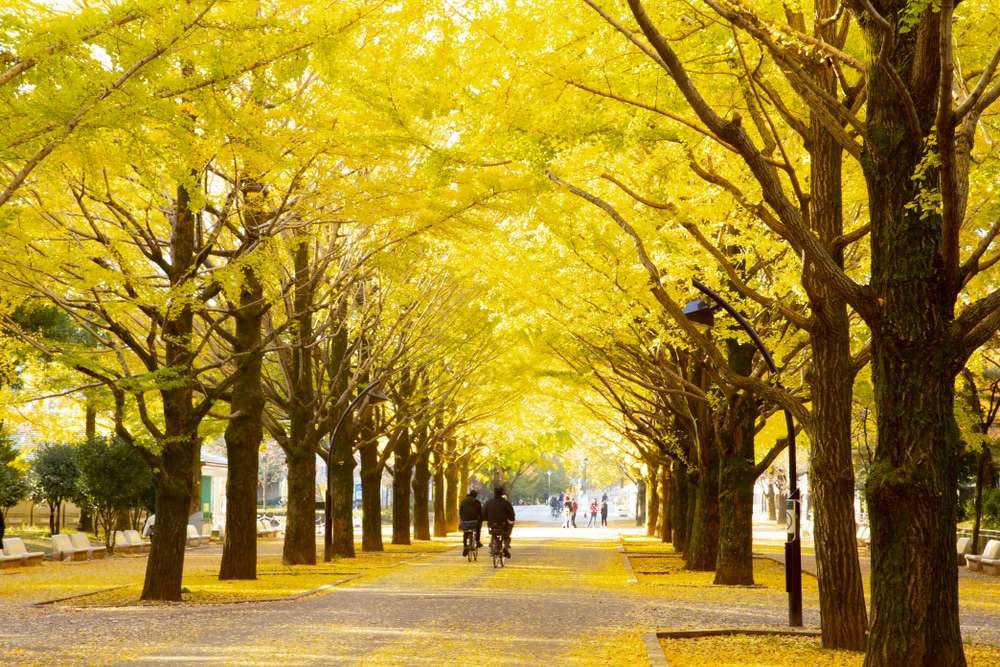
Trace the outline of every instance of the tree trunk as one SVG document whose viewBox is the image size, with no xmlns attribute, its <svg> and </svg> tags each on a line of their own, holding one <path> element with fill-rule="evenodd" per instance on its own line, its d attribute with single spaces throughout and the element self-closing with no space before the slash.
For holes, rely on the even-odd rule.
<svg viewBox="0 0 1000 667">
<path fill-rule="evenodd" d="M 470 465 L 467 457 L 463 457 L 458 464 L 459 472 L 459 489 L 456 498 L 456 521 L 457 519 L 458 505 L 468 492 L 470 485 Z"/>
<path fill-rule="evenodd" d="M 986 473 L 991 470 L 992 466 L 991 455 L 990 451 L 984 443 L 981 448 L 977 470 L 977 477 L 974 502 L 974 520 L 971 549 L 973 553 L 980 553 L 979 539 L 980 537 L 982 514 L 982 502 L 983 490 L 987 483 L 987 479 L 993 477 Z"/>
<path fill-rule="evenodd" d="M 768 481 L 766 499 L 768 515 L 768 519 L 773 522 L 777 522 L 776 495 L 774 485 L 771 481 Z"/>
<path fill-rule="evenodd" d="M 690 501 L 688 490 L 688 474 L 686 465 L 682 460 L 674 459 L 672 466 L 672 501 L 671 505 L 672 511 L 672 523 L 673 529 L 672 542 L 675 552 L 683 553 L 686 548 L 688 536 L 688 523 L 687 518 Z"/>
<path fill-rule="evenodd" d="M 228 471 L 226 483 L 226 527 L 219 576 L 219 580 L 238 579 L 256 579 L 257 542 L 256 503 L 260 447 L 263 438 L 262 415 L 264 408 L 264 399 L 262 387 L 262 328 L 264 312 L 262 307 L 263 287 L 252 268 L 246 267 L 243 272 L 239 309 L 235 313 L 235 339 L 232 352 L 237 366 L 230 404 L 230 418 L 225 431 Z M 247 206 L 247 243 L 256 240 L 255 207 Z"/>
<path fill-rule="evenodd" d="M 317 440 L 313 410 L 315 399 L 312 368 L 312 351 L 314 340 L 312 319 L 313 305 L 313 288 L 308 238 L 297 238 L 293 257 L 294 279 L 291 357 L 288 381 L 289 388 L 288 401 L 289 438 L 281 444 L 285 452 L 288 478 L 288 497 L 285 538 L 283 548 L 283 564 L 316 564 L 316 462 Z"/>
<path fill-rule="evenodd" d="M 411 545 L 410 532 L 410 513 L 411 489 L 413 468 L 410 464 L 402 465 L 397 462 L 393 475 L 392 484 L 392 544 Z"/>
<path fill-rule="evenodd" d="M 645 524 L 646 516 L 646 482 L 640 478 L 636 483 L 637 490 L 635 506 L 636 524 L 637 527 L 641 527 Z"/>
<path fill-rule="evenodd" d="M 815 500 L 815 538 L 823 647 L 831 649 L 860 650 L 864 648 L 867 619 L 857 548 L 854 514 L 854 480 L 851 437 L 851 406 L 854 376 L 850 351 L 850 328 L 845 301 L 826 281 L 819 279 L 815 272 L 806 270 L 801 278 L 815 316 L 810 332 L 813 366 L 809 379 L 813 400 L 813 427 L 810 431 L 810 497 Z M 810 226 L 823 244 L 831 248 L 837 266 L 844 267 L 843 246 L 837 246 L 834 241 L 844 234 L 842 173 L 843 149 L 826 128 L 818 113 L 810 114 Z M 810 73 L 819 86 L 832 95 L 837 95 L 838 81 L 830 67 L 818 64 L 810 68 Z M 817 27 L 818 35 L 830 43 L 838 43 L 838 28 L 832 23 Z M 816 15 L 827 16 L 838 9 L 840 0 L 817 0 Z"/>
<path fill-rule="evenodd" d="M 659 492 L 660 504 L 659 516 L 660 526 L 660 530 L 659 535 L 662 542 L 666 543 L 671 541 L 672 535 L 672 489 L 670 467 L 670 463 L 666 462 L 659 466 L 659 482 L 660 488 Z"/>
<path fill-rule="evenodd" d="M 875 339 L 873 353 L 878 419 L 878 446 L 866 486 L 871 532 L 872 594 L 872 625 L 865 665 L 964 665 L 958 610 L 955 497 L 957 492 L 957 465 L 961 442 L 954 416 L 954 378 L 946 344 L 940 344 L 917 355 L 919 364 L 899 353 L 905 348 L 890 345 L 880 336 Z"/>
<path fill-rule="evenodd" d="M 193 483 L 191 471 L 198 447 L 196 438 L 189 433 L 184 443 L 184 435 L 176 434 L 176 439 L 167 441 L 161 455 L 161 469 L 153 476 L 156 492 L 156 523 L 147 564 L 141 600 L 180 601 L 187 534 L 187 528 Z M 165 401 L 166 424 L 176 423 L 178 416 L 175 401 Z"/>
<path fill-rule="evenodd" d="M 354 492 L 354 473 L 355 461 L 353 453 L 353 439 L 348 429 L 341 427 L 333 444 L 332 463 L 329 477 L 332 523 L 332 531 L 331 554 L 324 554 L 324 560 L 329 561 L 336 557 L 355 557 L 353 514 Z"/>
<path fill-rule="evenodd" d="M 429 517 L 429 491 L 430 479 L 429 452 L 425 449 L 416 458 L 412 483 L 413 499 L 413 535 L 415 540 L 431 540 Z"/>
<path fill-rule="evenodd" d="M 719 542 L 714 583 L 720 585 L 753 585 L 752 537 L 753 489 L 756 480 L 754 443 L 757 402 L 752 394 L 740 390 L 729 396 L 717 429 L 717 449 L 719 453 Z M 751 344 L 741 344 L 729 339 L 726 343 L 729 366 L 737 373 L 746 376 L 752 374 L 753 358 L 757 348 Z"/>
<path fill-rule="evenodd" d="M 433 471 L 433 483 L 434 487 L 433 498 L 434 508 L 433 533 L 434 537 L 447 537 L 447 530 L 445 516 L 446 512 L 445 507 L 445 475 L 444 473 L 445 465 L 438 454 L 435 454 L 435 463 Z"/>
<path fill-rule="evenodd" d="M 448 532 L 455 532 L 458 528 L 458 510 L 460 499 L 460 492 L 459 488 L 460 480 L 460 473 L 458 465 L 453 461 L 447 463 L 445 470 L 446 488 L 445 498 L 446 502 L 445 512 L 446 528 Z"/>
<path fill-rule="evenodd" d="M 295 428 L 292 428 L 293 440 L 285 451 L 286 455 L 288 493 L 285 536 L 282 557 L 283 563 L 287 565 L 305 564 L 316 565 L 316 457 L 314 449 L 307 443 L 294 441 Z"/>
<path fill-rule="evenodd" d="M 699 437 L 698 456 L 699 469 L 695 489 L 692 519 L 685 556 L 685 566 L 687 570 L 702 571 L 712 571 L 715 567 L 718 553 L 719 533 L 719 455 L 712 430 L 707 427 Z"/>
<path fill-rule="evenodd" d="M 862 162 L 867 189 L 871 230 L 871 293 L 877 300 L 877 312 L 867 314 L 872 336 L 872 372 L 877 419 L 878 439 L 866 486 L 871 532 L 871 627 L 864 666 L 965 667 L 959 620 L 955 505 L 960 438 L 954 414 L 955 378 L 965 362 L 967 340 L 958 338 L 953 314 L 960 285 L 958 231 L 965 215 L 962 188 L 968 187 L 967 172 L 957 180 L 942 172 L 939 165 L 956 163 L 955 129 L 936 130 L 941 71 L 953 72 L 950 62 L 942 66 L 942 21 L 952 16 L 942 8 L 919 12 L 918 23 L 906 32 L 893 23 L 894 37 L 883 58 L 870 57 L 868 72 L 867 130 Z M 878 54 L 889 37 L 881 25 L 861 21 L 871 54 Z M 902 104 L 890 73 L 904 81 L 911 107 Z M 907 9 L 899 1 L 882 9 L 894 13 Z M 928 202 L 928 192 L 940 195 L 938 202 Z M 937 136 L 938 145 L 928 145 L 926 138 Z"/>
<path fill-rule="evenodd" d="M 383 551 L 381 506 L 381 469 L 378 464 L 378 454 L 377 445 L 369 444 L 360 448 L 361 477 L 362 489 L 362 551 Z"/>
<path fill-rule="evenodd" d="M 646 535 L 651 537 L 657 535 L 657 528 L 659 524 L 659 515 L 661 504 L 659 497 L 659 481 L 657 477 L 655 464 L 649 464 L 648 467 L 649 472 L 646 483 L 647 492 L 646 505 Z"/>
</svg>

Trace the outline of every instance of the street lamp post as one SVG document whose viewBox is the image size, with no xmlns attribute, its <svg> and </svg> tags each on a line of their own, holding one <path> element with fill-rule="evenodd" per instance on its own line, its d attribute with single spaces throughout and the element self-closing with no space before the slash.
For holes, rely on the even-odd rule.
<svg viewBox="0 0 1000 667">
<path fill-rule="evenodd" d="M 332 560 L 333 545 L 332 534 L 333 525 L 332 508 L 332 472 L 334 445 L 336 437 L 346 417 L 362 399 L 368 396 L 374 404 L 390 400 L 385 395 L 373 390 L 380 380 L 376 380 L 364 387 L 348 404 L 340 416 L 331 432 L 330 436 L 326 462 L 327 470 L 327 487 L 325 496 L 324 547 L 324 562 Z"/>
<path fill-rule="evenodd" d="M 795 430 L 791 412 L 787 408 L 783 410 L 787 429 L 789 474 L 788 525 L 785 553 L 786 590 L 789 597 L 789 626 L 802 627 L 801 556 L 800 525 L 799 526 L 800 501 L 797 477 Z M 754 328 L 746 318 L 716 292 L 695 278 L 692 285 L 733 317 L 744 331 L 748 334 L 755 346 L 761 354 L 779 386 L 777 367 L 771 354 Z M 685 305 L 683 312 L 691 321 L 710 326 L 714 323 L 713 306 L 699 298 Z"/>
</svg>

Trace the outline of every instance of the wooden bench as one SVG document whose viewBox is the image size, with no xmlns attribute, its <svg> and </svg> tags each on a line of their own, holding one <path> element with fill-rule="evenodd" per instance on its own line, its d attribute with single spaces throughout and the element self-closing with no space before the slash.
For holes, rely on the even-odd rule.
<svg viewBox="0 0 1000 667">
<path fill-rule="evenodd" d="M 967 566 L 970 571 L 984 571 L 993 574 L 1000 574 L 1000 540 L 989 540 L 986 545 L 982 555 L 978 555 L 970 554 L 965 556 Z"/>
<path fill-rule="evenodd" d="M 44 552 L 29 552 L 24 544 L 22 539 L 17 537 L 4 537 L 2 543 L 2 551 L 5 562 L 11 562 L 16 559 L 22 564 L 28 565 L 41 563 L 44 556 Z"/>
</svg>

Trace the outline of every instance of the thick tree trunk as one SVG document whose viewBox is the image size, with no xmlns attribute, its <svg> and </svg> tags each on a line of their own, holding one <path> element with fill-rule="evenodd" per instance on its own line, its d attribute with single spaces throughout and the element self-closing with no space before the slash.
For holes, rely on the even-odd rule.
<svg viewBox="0 0 1000 667">
<path fill-rule="evenodd" d="M 977 468 L 977 478 L 975 490 L 972 541 L 971 549 L 973 553 L 980 554 L 980 536 L 982 517 L 982 500 L 984 488 L 988 483 L 992 485 L 992 463 L 990 450 L 985 445 L 982 445 Z"/>
<path fill-rule="evenodd" d="M 644 480 L 640 479 L 636 482 L 637 490 L 635 505 L 636 523 L 637 528 L 645 525 L 646 515 L 646 484 Z"/>
<path fill-rule="evenodd" d="M 804 271 L 802 278 L 815 317 L 810 332 L 813 362 L 812 374 L 809 379 L 813 400 L 813 427 L 810 432 L 810 496 L 815 502 L 815 538 L 823 647 L 831 649 L 862 650 L 866 639 L 867 617 L 857 550 L 854 510 L 854 480 L 851 437 L 851 407 L 854 375 L 850 351 L 850 326 L 845 302 L 829 284 L 810 271 Z M 810 118 L 810 225 L 822 243 L 830 247 L 838 265 L 844 267 L 843 246 L 835 246 L 835 240 L 844 234 L 842 174 L 843 148 L 824 126 L 821 118 L 814 112 Z M 834 72 L 824 64 L 811 67 L 811 75 L 829 94 L 837 95 L 838 82 Z M 838 11 L 839 0 L 817 0 L 817 15 Z M 838 27 L 831 24 L 816 28 L 823 39 L 836 44 Z M 772 492 L 768 516 L 774 517 Z"/>
<path fill-rule="evenodd" d="M 397 462 L 393 473 L 392 488 L 392 544 L 411 545 L 410 532 L 410 513 L 411 489 L 413 468 L 411 464 L 403 465 Z"/>
<path fill-rule="evenodd" d="M 315 400 L 312 369 L 313 328 L 312 323 L 313 296 L 308 239 L 298 238 L 293 257 L 295 284 L 293 303 L 293 337 L 289 377 L 289 439 L 282 444 L 285 451 L 288 479 L 288 500 L 285 538 L 283 548 L 283 563 L 288 564 L 316 564 L 316 460 L 317 442 L 313 410 Z"/>
<path fill-rule="evenodd" d="M 659 514 L 660 528 L 659 535 L 662 542 L 666 543 L 671 541 L 672 535 L 672 482 L 670 470 L 670 462 L 659 465 L 659 489 L 660 507 Z"/>
<path fill-rule="evenodd" d="M 756 480 L 754 443 L 757 402 L 752 394 L 745 392 L 734 392 L 728 399 L 717 430 L 717 447 L 719 454 L 719 542 L 714 583 L 721 585 L 753 585 L 752 535 L 753 489 Z M 756 348 L 751 344 L 741 344 L 729 339 L 726 343 L 729 365 L 734 371 L 745 376 L 751 375 Z"/>
<path fill-rule="evenodd" d="M 470 487 L 470 465 L 467 457 L 462 457 L 458 465 L 459 471 L 459 487 L 456 499 L 456 521 L 458 505 L 467 493 Z"/>
<path fill-rule="evenodd" d="M 228 471 L 226 483 L 226 527 L 219 575 L 219 579 L 256 579 L 257 542 L 256 507 L 260 447 L 263 437 L 262 416 L 264 408 L 264 398 L 262 386 L 262 359 L 263 287 L 252 268 L 244 268 L 239 308 L 235 314 L 235 338 L 233 354 L 237 369 L 230 402 L 230 419 L 225 430 Z M 253 242 L 256 226 L 247 222 L 247 242 Z M 255 208 L 247 206 L 248 221 L 253 221 Z"/>
<path fill-rule="evenodd" d="M 671 499 L 672 525 L 673 529 L 672 542 L 675 552 L 683 553 L 686 547 L 688 534 L 687 509 L 689 503 L 686 465 L 681 460 L 673 460 L 671 478 L 672 482 Z"/>
<path fill-rule="evenodd" d="M 306 443 L 293 441 L 285 451 L 286 455 L 288 494 L 285 536 L 282 557 L 283 563 L 288 565 L 303 564 L 315 565 L 316 560 L 316 457 L 313 448 Z"/>
<path fill-rule="evenodd" d="M 879 437 L 866 485 L 871 531 L 871 625 L 865 667 L 965 667 L 959 620 L 955 505 L 960 438 L 954 414 L 955 378 L 964 363 L 964 340 L 954 339 L 954 307 L 959 284 L 957 247 L 951 252 L 950 237 L 942 231 L 961 226 L 961 193 L 948 200 L 954 204 L 946 209 L 927 201 L 926 192 L 945 193 L 936 165 L 956 157 L 950 146 L 927 146 L 925 137 L 934 136 L 941 68 L 940 24 L 945 12 L 922 11 L 919 25 L 905 33 L 896 30 L 895 41 L 880 65 L 872 57 L 868 74 L 867 136 L 863 163 L 871 222 L 871 293 L 877 297 L 877 315 L 868 315 L 872 334 L 872 371 Z M 896 72 L 906 84 L 913 105 L 907 113 L 887 73 Z M 873 53 L 879 52 L 886 37 L 881 27 L 863 23 Z M 919 127 L 911 129 L 909 119 L 915 115 Z M 941 162 L 929 162 L 930 150 Z M 948 222 L 942 218 L 943 213 L 954 214 Z"/>
<path fill-rule="evenodd" d="M 359 451 L 361 467 L 362 499 L 362 551 L 383 551 L 381 505 L 381 469 L 378 464 L 378 451 L 376 446 L 372 444 L 361 447 Z"/>
<path fill-rule="evenodd" d="M 717 561 L 719 537 L 719 455 L 711 429 L 703 429 L 707 432 L 700 436 L 700 445 L 698 449 L 698 461 L 699 469 L 695 488 L 692 519 L 685 558 L 685 569 L 699 571 L 713 571 Z"/>
<path fill-rule="evenodd" d="M 646 504 L 646 535 L 651 537 L 657 535 L 657 527 L 659 523 L 659 515 L 661 504 L 659 498 L 659 482 L 656 472 L 656 467 L 652 464 L 648 465 L 649 471 L 646 482 L 647 493 Z"/>
<path fill-rule="evenodd" d="M 768 481 L 766 500 L 768 515 L 768 519 L 773 522 L 777 521 L 776 495 L 773 482 Z"/>
<path fill-rule="evenodd" d="M 324 560 L 340 557 L 355 557 L 353 514 L 354 492 L 354 474 L 355 460 L 353 454 L 353 439 L 347 429 L 341 427 L 333 444 L 334 450 L 332 456 L 333 460 L 330 469 L 329 481 L 331 492 L 332 533 L 331 554 L 324 554 Z"/>
<path fill-rule="evenodd" d="M 953 411 L 954 378 L 947 344 L 940 344 L 911 359 L 900 357 L 901 348 L 876 338 L 873 354 L 878 412 L 878 446 L 866 486 L 871 532 L 872 594 L 872 626 L 865 665 L 964 665 L 958 609 L 957 557 L 955 547 L 957 473 L 960 438 Z"/>
<path fill-rule="evenodd" d="M 429 516 L 429 492 L 430 478 L 429 451 L 424 450 L 415 459 L 414 473 L 412 482 L 413 502 L 413 536 L 415 540 L 431 540 Z"/>
<path fill-rule="evenodd" d="M 141 600 L 180 601 L 187 534 L 187 528 L 193 483 L 191 472 L 198 447 L 195 438 L 188 434 L 184 443 L 184 436 L 178 433 L 175 440 L 164 446 L 161 456 L 161 469 L 153 476 L 156 492 L 156 523 L 147 564 Z M 177 421 L 177 411 L 170 401 L 165 401 L 167 413 L 176 413 L 166 417 L 168 426 Z"/>
<path fill-rule="evenodd" d="M 446 528 L 449 533 L 457 531 L 458 527 L 458 509 L 461 497 L 459 488 L 460 480 L 460 473 L 459 466 L 454 462 L 448 462 L 445 469 L 446 489 L 445 498 L 446 502 L 445 513 Z"/>
<path fill-rule="evenodd" d="M 435 464 L 433 470 L 433 484 L 434 488 L 433 497 L 433 504 L 434 508 L 433 515 L 433 533 L 434 537 L 447 537 L 445 501 L 445 476 L 444 471 L 445 465 L 439 456 L 435 453 Z"/>
</svg>

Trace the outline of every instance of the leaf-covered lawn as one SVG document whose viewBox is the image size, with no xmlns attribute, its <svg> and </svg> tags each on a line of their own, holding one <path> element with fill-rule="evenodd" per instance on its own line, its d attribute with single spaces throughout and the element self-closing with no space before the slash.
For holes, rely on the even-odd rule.
<svg viewBox="0 0 1000 667">
<path fill-rule="evenodd" d="M 821 648 L 819 638 L 803 637 L 734 635 L 685 639 L 662 639 L 661 644 L 671 667 L 702 667 L 709 664 L 715 667 L 783 667 L 798 665 L 813 667 L 861 667 L 865 654 L 857 652 L 825 650 Z M 1000 663 L 1000 647 L 966 645 L 966 656 L 970 667 L 994 667 Z"/>
</svg>

